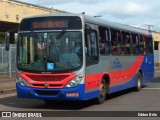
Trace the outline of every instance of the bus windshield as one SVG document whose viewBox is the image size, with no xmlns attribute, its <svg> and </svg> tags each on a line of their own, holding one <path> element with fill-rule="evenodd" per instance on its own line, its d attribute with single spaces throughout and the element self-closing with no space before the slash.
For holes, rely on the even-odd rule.
<svg viewBox="0 0 160 120">
<path fill-rule="evenodd" d="M 80 68 L 82 65 L 82 59 L 83 61 L 82 54 L 82 33 L 79 31 L 68 31 L 64 30 L 62 31 L 44 32 L 40 32 L 20 33 L 19 36 L 17 49 L 18 47 L 17 60 L 17 65 L 20 70 L 29 71 L 46 72 L 65 71 L 76 69 Z"/>
</svg>

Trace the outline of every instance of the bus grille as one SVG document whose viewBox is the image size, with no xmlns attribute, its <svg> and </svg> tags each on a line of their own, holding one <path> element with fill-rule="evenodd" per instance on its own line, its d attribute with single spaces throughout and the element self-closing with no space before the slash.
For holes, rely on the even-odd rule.
<svg viewBox="0 0 160 120">
<path fill-rule="evenodd" d="M 35 90 L 36 94 L 41 95 L 45 95 L 54 96 L 58 94 L 59 92 L 60 91 L 55 91 L 43 90 Z"/>
<path fill-rule="evenodd" d="M 47 88 L 59 88 L 63 86 L 62 84 L 49 84 L 48 82 Z M 45 84 L 31 84 L 31 87 L 40 88 L 45 88 Z"/>
<path fill-rule="evenodd" d="M 73 73 L 53 74 L 45 74 L 29 73 L 25 72 L 21 74 L 21 77 L 28 82 L 28 83 L 31 88 L 64 88 L 68 82 L 74 78 L 75 77 L 77 76 Z"/>
<path fill-rule="evenodd" d="M 68 77 L 68 75 L 61 75 L 63 76 L 57 75 L 47 75 L 49 76 L 45 75 L 27 75 L 27 77 L 28 77 L 34 81 L 44 81 L 48 82 L 55 81 L 61 81 Z"/>
</svg>

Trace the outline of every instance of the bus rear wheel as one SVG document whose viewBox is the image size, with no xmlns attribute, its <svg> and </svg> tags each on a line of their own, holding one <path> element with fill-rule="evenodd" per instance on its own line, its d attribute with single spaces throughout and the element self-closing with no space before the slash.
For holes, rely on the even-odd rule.
<svg viewBox="0 0 160 120">
<path fill-rule="evenodd" d="M 99 88 L 100 90 L 100 94 L 98 98 L 96 98 L 96 103 L 101 104 L 106 100 L 106 96 L 108 92 L 109 86 L 108 82 L 107 84 L 105 80 L 106 79 L 102 79 L 101 84 Z"/>
<path fill-rule="evenodd" d="M 140 72 L 138 72 L 137 83 L 136 87 L 136 91 L 140 91 L 142 86 L 142 76 Z"/>
</svg>

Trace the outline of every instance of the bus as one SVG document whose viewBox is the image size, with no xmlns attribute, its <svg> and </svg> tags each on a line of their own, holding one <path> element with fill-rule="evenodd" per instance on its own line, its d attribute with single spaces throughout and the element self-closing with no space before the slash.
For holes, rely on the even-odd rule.
<svg viewBox="0 0 160 120">
<path fill-rule="evenodd" d="M 122 24 L 107 21 L 82 14 L 76 14 L 66 13 L 64 14 L 58 14 L 42 15 L 24 18 L 21 22 L 18 29 L 17 54 L 17 77 L 16 82 L 17 96 L 20 98 L 24 98 L 44 100 L 46 102 L 64 100 L 87 100 L 94 99 L 100 104 L 104 102 L 107 96 L 112 93 L 131 88 L 135 88 L 138 92 L 142 86 L 154 78 L 154 64 L 153 43 L 151 31 L 141 29 Z"/>
</svg>

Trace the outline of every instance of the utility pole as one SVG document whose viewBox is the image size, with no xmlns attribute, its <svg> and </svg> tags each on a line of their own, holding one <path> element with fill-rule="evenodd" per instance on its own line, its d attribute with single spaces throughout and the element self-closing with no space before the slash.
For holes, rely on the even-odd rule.
<svg viewBox="0 0 160 120">
<path fill-rule="evenodd" d="M 98 18 L 102 17 L 102 15 L 97 15 L 95 16 L 92 17 Z"/>
<path fill-rule="evenodd" d="M 146 24 L 144 25 L 148 26 L 148 31 L 151 31 L 151 27 L 154 27 L 154 25 Z"/>
</svg>

